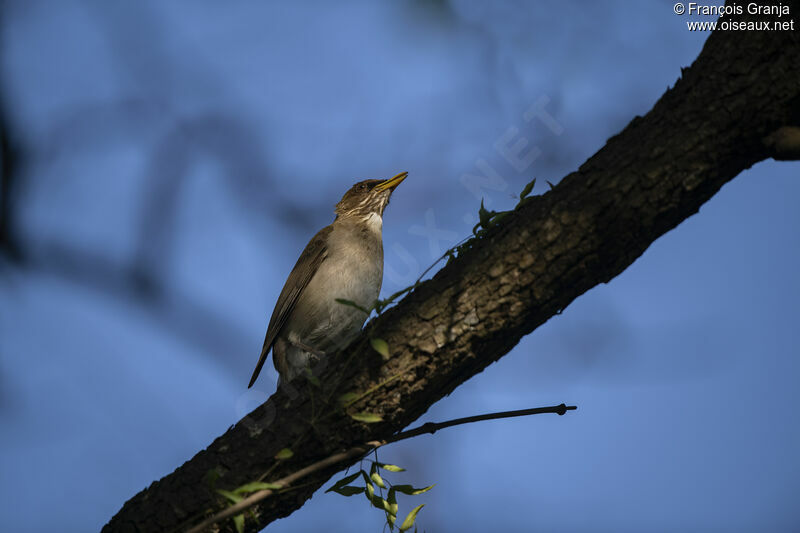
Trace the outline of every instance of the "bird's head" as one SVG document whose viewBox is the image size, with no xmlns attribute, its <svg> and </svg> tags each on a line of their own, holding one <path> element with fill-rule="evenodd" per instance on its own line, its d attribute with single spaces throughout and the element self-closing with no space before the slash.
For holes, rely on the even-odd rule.
<svg viewBox="0 0 800 533">
<path fill-rule="evenodd" d="M 409 172 L 403 172 L 390 179 L 371 179 L 358 182 L 349 189 L 335 208 L 337 217 L 352 217 L 367 218 L 376 213 L 380 218 L 389 202 L 392 192 L 407 176 Z"/>
</svg>

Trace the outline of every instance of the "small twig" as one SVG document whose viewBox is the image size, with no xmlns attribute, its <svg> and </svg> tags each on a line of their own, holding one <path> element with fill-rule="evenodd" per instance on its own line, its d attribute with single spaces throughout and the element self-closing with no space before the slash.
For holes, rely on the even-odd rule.
<svg viewBox="0 0 800 533">
<path fill-rule="evenodd" d="M 544 407 L 492 413 L 459 418 L 439 423 L 428 422 L 417 428 L 399 433 L 385 440 L 378 440 L 370 441 L 362 445 L 353 447 L 346 451 L 329 456 L 279 480 L 273 483 L 285 489 L 292 483 L 312 473 L 351 459 L 364 455 L 382 446 L 428 433 L 432 434 L 441 429 L 479 421 L 508 418 L 538 414 L 551 413 L 562 415 L 568 411 L 577 409 L 577 406 L 567 406 L 563 403 L 557 406 Z M 255 492 L 249 496 L 221 511 L 188 530 L 187 533 L 201 533 L 211 526 L 226 519 L 241 513 L 271 496 L 278 490 L 267 489 Z"/>
<path fill-rule="evenodd" d="M 576 410 L 577 406 L 567 406 L 563 403 L 557 406 L 545 407 L 492 413 L 461 418 L 439 423 L 435 423 L 429 422 L 417 428 L 399 433 L 394 436 L 387 439 L 386 444 L 391 443 L 410 438 L 423 434 L 428 433 L 432 434 L 441 429 L 458 425 L 481 421 L 532 415 L 537 414 L 552 413 L 560 415 L 564 415 L 568 410 Z"/>
</svg>

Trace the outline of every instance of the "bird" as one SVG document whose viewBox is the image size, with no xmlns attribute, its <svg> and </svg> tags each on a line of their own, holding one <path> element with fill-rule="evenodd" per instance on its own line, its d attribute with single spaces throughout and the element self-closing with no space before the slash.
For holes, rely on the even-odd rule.
<svg viewBox="0 0 800 533">
<path fill-rule="evenodd" d="M 383 277 L 382 217 L 394 190 L 408 176 L 408 172 L 402 172 L 389 179 L 367 179 L 354 184 L 336 205 L 334 221 L 314 235 L 301 254 L 290 274 L 277 300 L 269 322 L 260 356 L 247 388 L 253 386 L 271 350 L 273 355 L 273 363 L 279 374 L 279 384 L 290 381 L 304 372 L 328 353 L 344 347 L 358 335 L 368 315 L 361 308 L 370 309 L 379 296 Z M 356 305 L 348 305 L 337 300 L 349 300 Z"/>
</svg>

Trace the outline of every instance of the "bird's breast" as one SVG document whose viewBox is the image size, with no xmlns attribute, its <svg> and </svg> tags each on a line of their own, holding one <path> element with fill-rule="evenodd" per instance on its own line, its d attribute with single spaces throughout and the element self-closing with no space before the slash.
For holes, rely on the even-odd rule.
<svg viewBox="0 0 800 533">
<path fill-rule="evenodd" d="M 305 327 L 298 325 L 290 328 L 299 334 L 300 340 L 319 347 L 327 345 L 347 343 L 358 334 L 367 316 L 363 312 L 353 307 L 339 303 L 336 299 L 349 300 L 365 308 L 371 308 L 380 293 L 383 273 L 383 253 L 381 239 L 371 229 L 362 227 L 357 230 L 335 228 L 329 237 L 327 256 L 303 292 L 293 317 L 299 319 Z"/>
</svg>

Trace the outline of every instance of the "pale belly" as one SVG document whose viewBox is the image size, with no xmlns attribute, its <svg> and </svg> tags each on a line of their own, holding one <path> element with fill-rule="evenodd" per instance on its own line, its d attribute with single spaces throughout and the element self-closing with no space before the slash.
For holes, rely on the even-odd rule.
<svg viewBox="0 0 800 533">
<path fill-rule="evenodd" d="M 339 261 L 325 261 L 318 272 L 308 285 L 308 290 L 317 295 L 313 300 L 313 309 L 306 305 L 300 310 L 307 318 L 314 317 L 306 324 L 314 324 L 313 328 L 301 330 L 295 329 L 306 343 L 318 349 L 328 351 L 332 348 L 342 348 L 358 334 L 367 317 L 362 311 L 336 301 L 336 299 L 349 300 L 367 309 L 371 308 L 379 295 L 382 278 L 382 268 L 347 258 Z M 327 294 L 325 298 L 318 297 L 322 294 Z"/>
<path fill-rule="evenodd" d="M 347 255 L 328 257 L 322 264 L 303 292 L 280 336 L 286 340 L 285 355 L 290 372 L 290 379 L 302 372 L 312 359 L 312 354 L 297 345 L 307 346 L 324 353 L 331 353 L 346 347 L 359 333 L 367 317 L 365 313 L 353 307 L 336 302 L 338 298 L 352 301 L 365 308 L 370 309 L 380 294 L 383 273 L 382 254 L 352 253 Z"/>
</svg>

